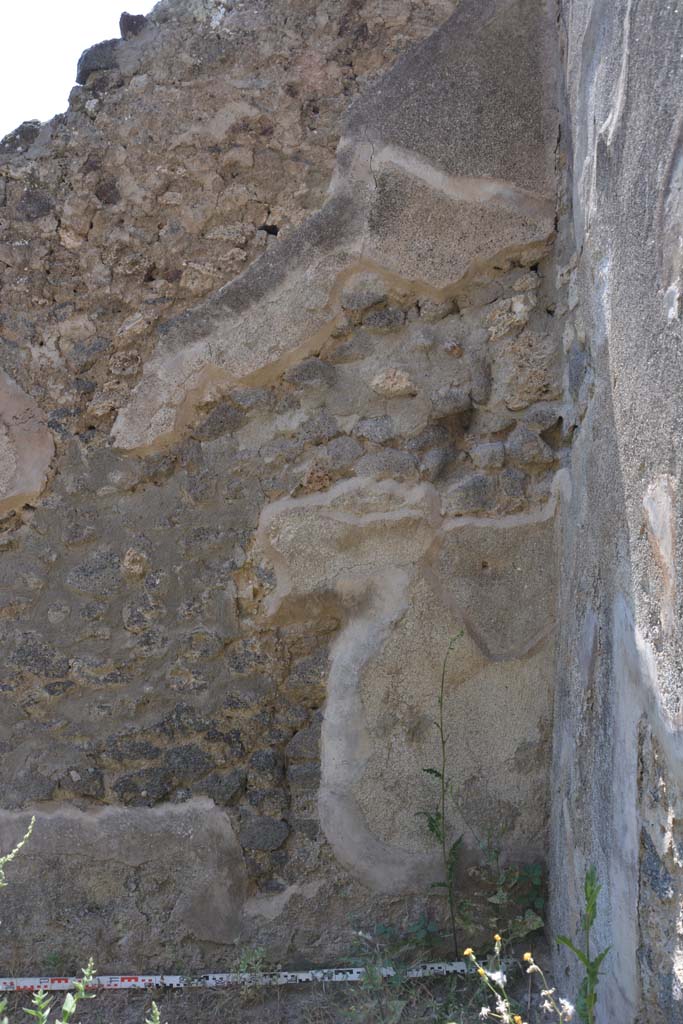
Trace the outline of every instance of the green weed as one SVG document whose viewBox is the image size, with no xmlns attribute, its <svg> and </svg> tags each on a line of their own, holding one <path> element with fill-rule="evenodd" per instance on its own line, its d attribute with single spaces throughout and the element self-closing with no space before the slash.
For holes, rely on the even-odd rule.
<svg viewBox="0 0 683 1024">
<path fill-rule="evenodd" d="M 584 883 L 584 894 L 585 906 L 581 921 L 582 941 L 583 948 L 579 949 L 567 936 L 558 936 L 557 941 L 570 949 L 584 967 L 584 974 L 577 1001 L 577 1013 L 582 1024 L 595 1024 L 595 1009 L 597 1001 L 597 989 L 600 976 L 600 968 L 611 947 L 606 948 L 594 957 L 591 957 L 590 935 L 597 916 L 597 903 L 601 887 L 597 880 L 597 871 L 593 865 L 586 873 Z"/>
<path fill-rule="evenodd" d="M 432 887 L 444 890 L 448 905 L 453 953 L 454 959 L 459 959 L 459 940 L 457 926 L 457 914 L 456 897 L 457 873 L 463 834 L 453 841 L 449 840 L 449 828 L 447 816 L 447 803 L 454 797 L 454 783 L 448 772 L 447 744 L 448 736 L 446 731 L 444 710 L 446 673 L 450 654 L 455 648 L 463 632 L 450 639 L 442 666 L 438 705 L 438 719 L 434 724 L 438 732 L 440 748 L 440 760 L 439 767 L 423 767 L 423 772 L 436 779 L 439 785 L 438 801 L 434 810 L 417 812 L 425 820 L 428 831 L 438 843 L 440 848 L 444 874 L 444 882 L 434 882 Z"/>
</svg>

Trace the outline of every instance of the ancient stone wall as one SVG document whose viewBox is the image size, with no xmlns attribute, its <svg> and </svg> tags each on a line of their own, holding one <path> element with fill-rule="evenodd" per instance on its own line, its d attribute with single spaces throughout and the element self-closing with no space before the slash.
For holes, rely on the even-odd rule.
<svg viewBox="0 0 683 1024">
<path fill-rule="evenodd" d="M 546 854 L 556 592 L 556 513 L 575 415 L 563 343 L 568 281 L 556 272 L 554 246 L 558 122 L 554 15 L 537 1 L 233 3 L 164 1 L 131 38 L 101 44 L 83 56 L 68 112 L 44 127 L 25 125 L 2 143 L 2 220 L 3 548 L 0 842 L 11 843 L 34 811 L 37 830 L 6 899 L 5 918 L 40 893 L 31 923 L 11 939 L 16 969 L 34 968 L 57 948 L 78 959 L 96 948 L 101 969 L 223 963 L 231 943 L 257 941 L 276 957 L 322 959 L 349 951 L 349 922 L 411 918 L 430 903 L 439 860 L 415 813 L 433 800 L 433 782 L 421 771 L 438 756 L 434 728 L 441 664 L 451 638 L 458 636 L 445 688 L 451 767 L 462 792 L 457 830 L 500 833 L 508 858 L 534 860 Z"/>
<path fill-rule="evenodd" d="M 84 54 L 67 113 L 42 126 L 28 123 L 0 143 L 0 579 L 0 847 L 10 846 L 36 812 L 37 830 L 4 895 L 3 922 L 22 919 L 22 931 L 2 934 L 16 971 L 41 968 L 56 951 L 76 962 L 96 950 L 100 968 L 221 966 L 233 945 L 259 942 L 275 959 L 320 961 L 348 952 L 352 925 L 435 912 L 438 859 L 415 814 L 434 799 L 424 768 L 436 760 L 435 718 L 442 656 L 457 635 L 445 682 L 450 759 L 461 795 L 454 833 L 498 829 L 509 860 L 550 858 L 552 933 L 576 931 L 585 867 L 596 864 L 603 887 L 596 944 L 612 946 L 599 1004 L 601 1022 L 683 1021 L 681 961 L 680 521 L 681 319 L 681 14 L 674 3 L 514 0 L 163 0 L 147 19 Z M 576 964 L 557 952 L 557 977 L 576 990 Z"/>
</svg>

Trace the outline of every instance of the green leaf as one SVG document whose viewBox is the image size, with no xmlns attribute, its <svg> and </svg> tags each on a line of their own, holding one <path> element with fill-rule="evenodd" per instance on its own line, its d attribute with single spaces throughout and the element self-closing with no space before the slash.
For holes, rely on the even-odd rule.
<svg viewBox="0 0 683 1024">
<path fill-rule="evenodd" d="M 593 960 L 591 966 L 597 969 L 600 967 L 603 961 L 610 951 L 611 947 L 607 947 Z"/>
<path fill-rule="evenodd" d="M 62 1008 L 61 1021 L 65 1024 L 68 1022 L 75 1011 L 77 1006 L 77 1001 L 73 994 L 70 992 L 66 994 Z"/>
<path fill-rule="evenodd" d="M 424 814 L 429 832 L 440 842 L 443 840 L 443 819 L 440 811 L 436 810 L 434 813 L 425 812 Z"/>
<path fill-rule="evenodd" d="M 570 939 L 565 936 L 557 936 L 557 942 L 569 948 L 580 961 L 584 967 L 589 968 L 590 961 L 582 951 L 578 949 Z"/>
<path fill-rule="evenodd" d="M 149 1018 L 145 1018 L 145 1024 L 161 1024 L 161 1016 L 157 1004 L 153 1000 Z"/>
<path fill-rule="evenodd" d="M 514 919 L 507 927 L 507 937 L 509 940 L 520 939 L 536 931 L 543 929 L 544 925 L 543 919 L 532 911 L 527 910 L 523 916 Z"/>
<path fill-rule="evenodd" d="M 457 840 L 453 842 L 449 849 L 447 856 L 446 872 L 448 882 L 452 885 L 455 878 L 460 859 L 460 848 L 464 838 L 462 834 Z"/>
</svg>

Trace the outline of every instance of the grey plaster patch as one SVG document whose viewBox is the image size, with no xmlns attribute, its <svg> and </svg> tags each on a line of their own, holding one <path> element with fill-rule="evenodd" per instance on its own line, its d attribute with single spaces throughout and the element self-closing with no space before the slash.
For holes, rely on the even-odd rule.
<svg viewBox="0 0 683 1024">
<path fill-rule="evenodd" d="M 557 113 L 552 109 L 554 61 L 552 21 L 545 19 L 543 6 L 519 0 L 501 5 L 492 0 L 461 0 L 454 14 L 439 31 L 403 59 L 386 75 L 382 86 L 356 103 L 350 114 L 347 132 L 421 155 L 424 160 L 446 173 L 498 179 L 543 195 L 554 193 L 554 166 L 545 142 L 552 133 Z M 477 87 L 483 66 L 487 69 L 487 89 L 481 92 Z M 471 103 L 473 91 L 479 96 L 476 106 Z"/>
<path fill-rule="evenodd" d="M 32 399 L 22 391 L 6 373 L 0 371 L 0 513 L 20 508 L 25 504 L 36 499 L 45 486 L 54 449 L 53 437 L 46 425 L 46 418 Z"/>
<path fill-rule="evenodd" d="M 19 908 L 30 904 L 43 922 L 43 929 L 36 927 L 28 944 L 14 933 L 14 961 L 28 972 L 64 943 L 73 958 L 85 961 L 96 947 L 101 970 L 129 969 L 133 963 L 161 963 L 178 940 L 227 943 L 237 935 L 245 891 L 245 875 L 240 848 L 226 814 L 209 800 L 199 798 L 180 805 L 165 805 L 150 809 L 105 808 L 96 812 L 83 812 L 67 806 L 37 811 L 33 838 L 13 867 L 12 883 L 4 895 L 6 919 L 20 914 Z M 28 813 L 0 812 L 0 848 L 9 850 L 27 827 Z M 80 905 L 90 908 L 75 934 L 70 927 L 71 912 Z"/>
<path fill-rule="evenodd" d="M 554 628 L 555 610 L 548 602 L 547 595 L 554 591 L 557 569 L 555 562 L 555 502 L 550 502 L 539 514 L 503 517 L 492 521 L 467 519 L 453 520 L 446 527 L 433 567 L 445 598 L 460 614 L 480 646 L 490 658 L 497 660 L 518 657 L 528 652 Z"/>
</svg>

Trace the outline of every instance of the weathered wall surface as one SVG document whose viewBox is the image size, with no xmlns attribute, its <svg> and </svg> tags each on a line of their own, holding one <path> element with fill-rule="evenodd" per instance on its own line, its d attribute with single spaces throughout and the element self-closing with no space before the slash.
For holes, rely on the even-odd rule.
<svg viewBox="0 0 683 1024">
<path fill-rule="evenodd" d="M 680 98 L 683 90 L 683 21 L 677 4 L 567 0 L 561 4 L 560 25 L 568 104 L 565 132 L 573 191 L 573 224 L 579 256 L 572 292 L 577 302 L 574 344 L 586 348 L 591 385 L 586 416 L 572 449 L 571 498 L 564 515 L 557 663 L 552 864 L 554 930 L 573 932 L 585 866 L 595 862 L 604 887 L 596 944 L 613 946 L 601 988 L 600 1021 L 664 1023 L 683 1021 L 681 769 L 681 426 L 683 367 L 681 327 L 683 142 Z M 558 954 L 558 968 L 576 968 Z"/>
<path fill-rule="evenodd" d="M 556 600 L 556 521 L 583 365 L 565 359 L 568 276 L 556 272 L 554 251 L 557 125 L 554 12 L 537 0 L 406 3 L 161 3 L 139 35 L 88 54 L 68 113 L 37 132 L 27 127 L 3 143 L 3 423 L 0 471 L 3 504 L 0 846 L 9 845 L 37 810 L 38 828 L 6 898 L 5 922 L 39 892 L 41 914 L 10 939 L 16 969 L 34 967 L 57 950 L 79 959 L 96 949 L 101 969 L 220 963 L 232 941 L 259 941 L 275 956 L 321 958 L 348 949 L 348 920 L 417 914 L 439 867 L 415 813 L 434 799 L 423 768 L 436 760 L 435 718 L 441 662 L 450 638 L 462 632 L 447 678 L 451 770 L 463 784 L 462 817 L 482 833 L 495 825 L 511 858 L 545 856 Z"/>
</svg>

